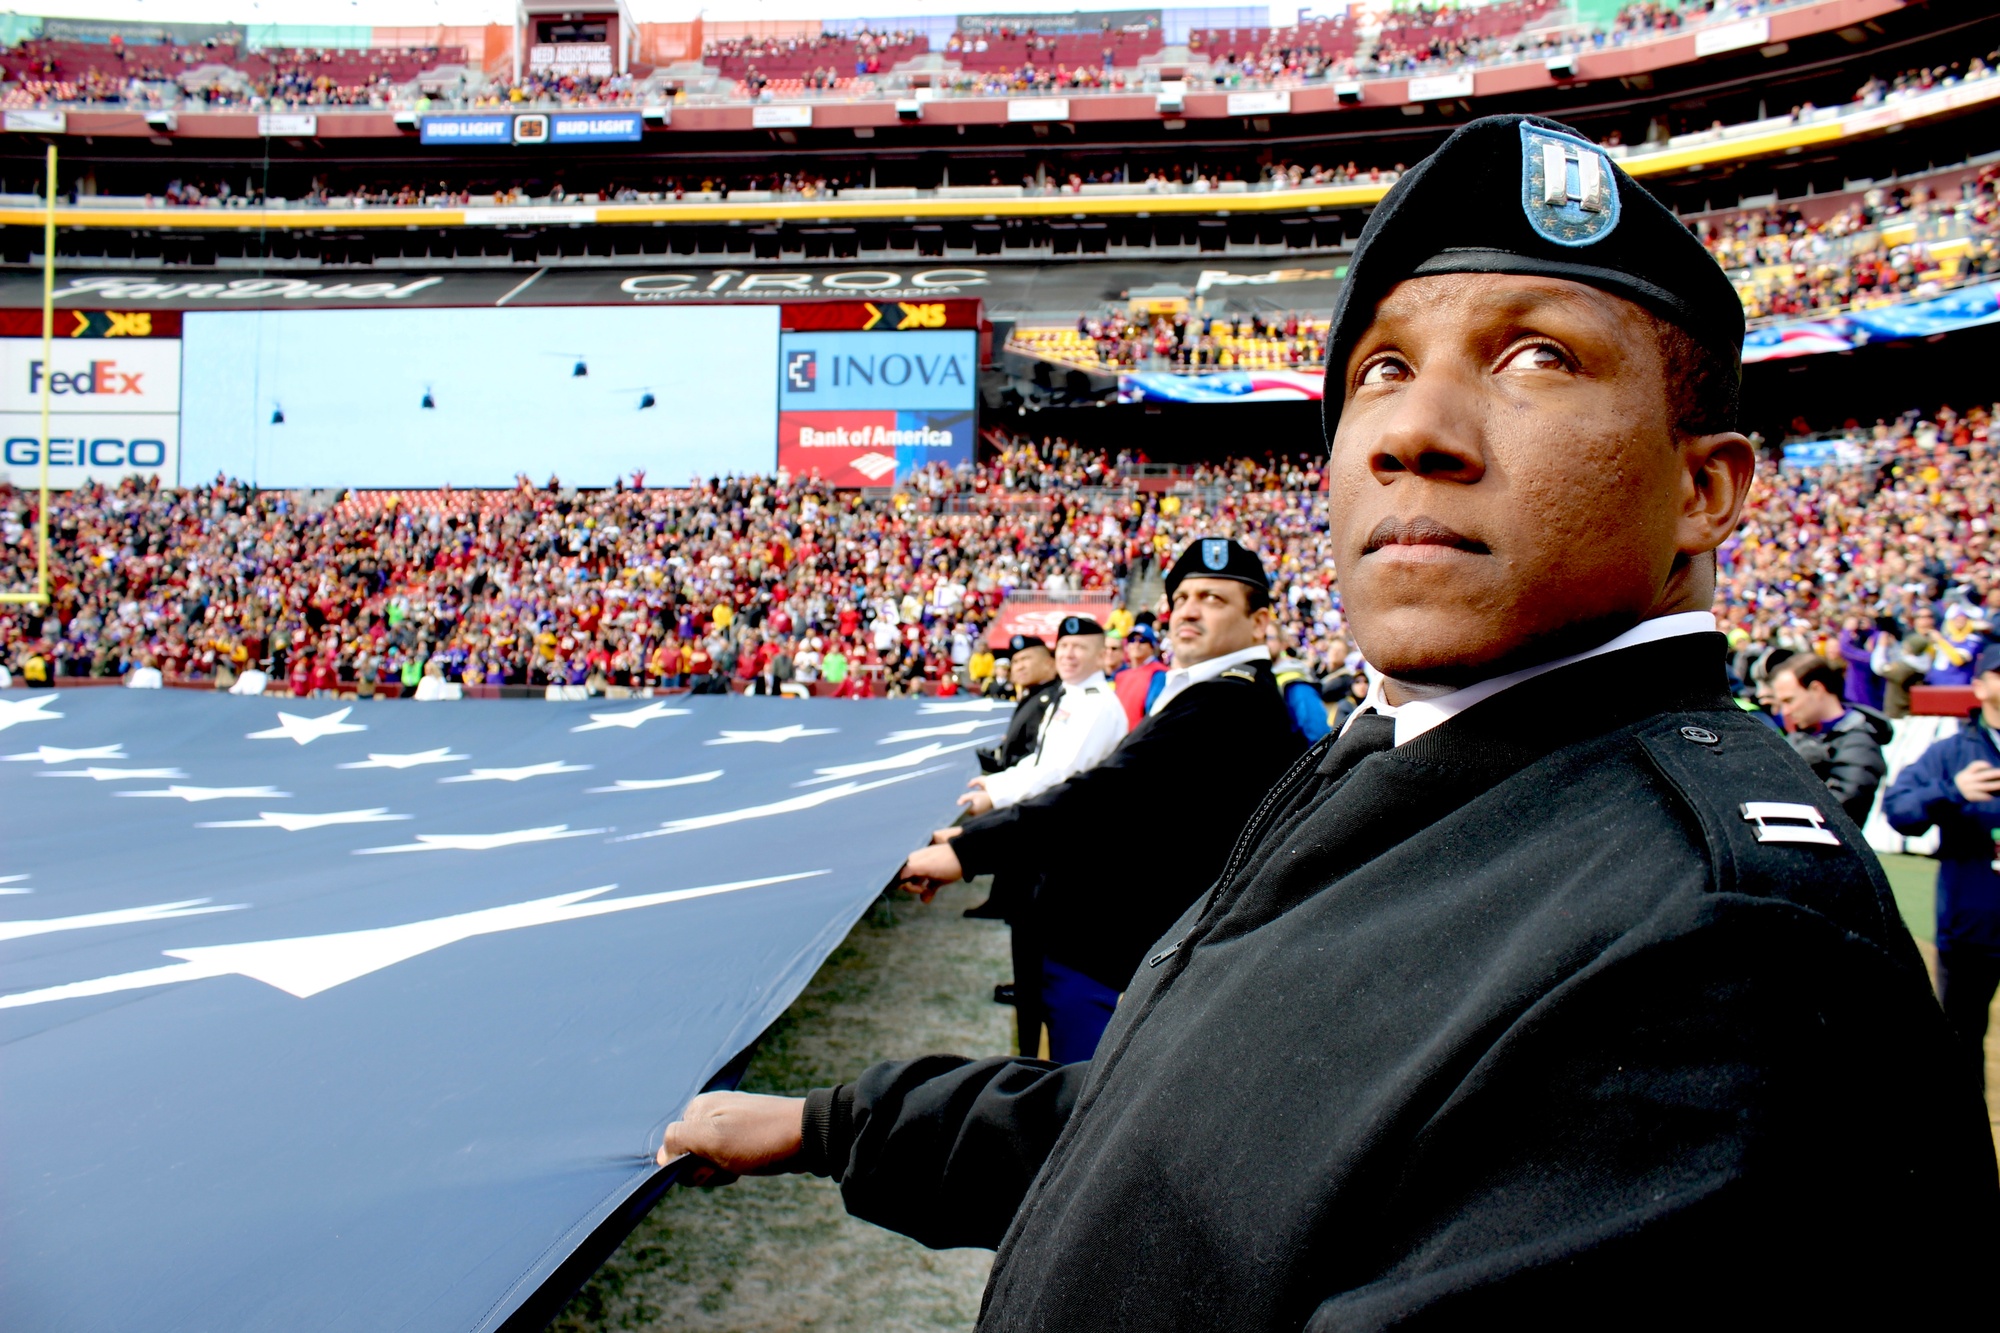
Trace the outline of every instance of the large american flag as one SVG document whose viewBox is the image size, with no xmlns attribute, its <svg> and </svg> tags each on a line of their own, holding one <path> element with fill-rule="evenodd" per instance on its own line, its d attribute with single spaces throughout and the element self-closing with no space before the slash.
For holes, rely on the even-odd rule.
<svg viewBox="0 0 2000 1333">
<path fill-rule="evenodd" d="M 5 1142 L 0 1327 L 15 1329 L 477 1329 L 498 1327 L 606 1217 L 653 1177 L 652 1150 L 671 1115 L 785 1008 L 909 850 L 940 825 L 1008 711 L 990 701 L 806 701 L 721 697 L 570 703 L 289 700 L 114 688 L 0 694 L 0 1140 Z"/>
</svg>

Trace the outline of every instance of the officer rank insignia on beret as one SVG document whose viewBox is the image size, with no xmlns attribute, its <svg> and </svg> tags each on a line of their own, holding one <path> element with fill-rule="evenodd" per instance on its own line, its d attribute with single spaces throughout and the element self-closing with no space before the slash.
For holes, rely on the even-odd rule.
<svg viewBox="0 0 2000 1333">
<path fill-rule="evenodd" d="M 1603 239 L 1617 226 L 1621 210 L 1617 187 L 1608 157 L 1595 144 L 1524 121 L 1519 126 L 1522 157 L 1522 208 L 1531 227 L 1544 239 L 1563 246 L 1587 246 Z"/>
<path fill-rule="evenodd" d="M 1268 594 L 1269 576 L 1258 556 L 1232 539 L 1220 537 L 1203 537 L 1190 542 L 1171 567 L 1165 580 L 1165 590 L 1170 602 L 1181 582 L 1189 577 L 1214 578 L 1244 583 Z"/>
<path fill-rule="evenodd" d="M 1065 618 L 1060 622 L 1058 638 L 1076 636 L 1102 635 L 1104 631 L 1101 625 L 1092 618 L 1071 615 Z"/>
<path fill-rule="evenodd" d="M 1739 374 L 1745 323 L 1742 301 L 1716 261 L 1677 215 L 1620 169 L 1610 154 L 1567 125 L 1535 116 L 1507 115 L 1476 119 L 1456 129 L 1436 151 L 1401 175 L 1370 216 L 1353 252 L 1327 337 L 1327 382 L 1322 402 L 1326 438 L 1331 444 L 1345 403 L 1349 359 L 1388 292 L 1405 280 L 1455 274 L 1505 274 L 1572 281 L 1612 293 L 1685 330 L 1724 366 Z"/>
</svg>

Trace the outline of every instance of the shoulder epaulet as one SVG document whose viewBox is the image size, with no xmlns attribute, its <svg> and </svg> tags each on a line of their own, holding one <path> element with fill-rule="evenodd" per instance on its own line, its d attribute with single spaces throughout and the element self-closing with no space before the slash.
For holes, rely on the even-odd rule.
<svg viewBox="0 0 2000 1333">
<path fill-rule="evenodd" d="M 1881 941 L 1900 931 L 1887 883 L 1857 827 L 1849 820 L 1826 787 L 1775 732 L 1748 714 L 1733 711 L 1662 714 L 1638 728 L 1637 738 L 1654 765 L 1692 814 L 1709 855 L 1713 891 L 1785 900 L 1827 916 Z"/>
<path fill-rule="evenodd" d="M 1241 665 L 1227 668 L 1218 674 L 1218 679 L 1224 679 L 1254 682 L 1256 678 L 1255 670 Z"/>
</svg>

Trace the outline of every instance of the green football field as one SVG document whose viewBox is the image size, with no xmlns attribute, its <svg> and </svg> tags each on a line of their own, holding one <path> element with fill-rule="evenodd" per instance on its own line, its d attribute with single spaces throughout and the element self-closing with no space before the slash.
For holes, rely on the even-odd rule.
<svg viewBox="0 0 2000 1333">
<path fill-rule="evenodd" d="M 1934 938 L 1936 862 L 1926 857 L 1903 855 L 1886 855 L 1881 859 L 1906 925 L 1916 940 L 1930 944 Z"/>
</svg>

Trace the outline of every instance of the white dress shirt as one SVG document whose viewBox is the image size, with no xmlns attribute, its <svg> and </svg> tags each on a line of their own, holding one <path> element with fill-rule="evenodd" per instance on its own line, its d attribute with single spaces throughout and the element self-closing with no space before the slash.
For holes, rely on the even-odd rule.
<svg viewBox="0 0 2000 1333">
<path fill-rule="evenodd" d="M 983 784 L 996 809 L 1004 809 L 1049 789 L 1102 761 L 1127 734 L 1128 722 L 1125 711 L 1104 675 L 1099 671 L 1078 684 L 1063 683 L 1060 696 L 1045 717 L 1037 749 L 1007 769 L 984 777 Z"/>
<path fill-rule="evenodd" d="M 1556 669 L 1627 648 L 1681 636 L 1715 632 L 1718 625 L 1712 612 L 1683 612 L 1649 619 L 1595 648 L 1476 683 L 1437 697 L 1412 700 L 1401 705 L 1389 705 L 1384 694 L 1384 677 L 1371 669 L 1370 689 L 1362 704 L 1351 714 L 1346 725 L 1352 725 L 1353 718 L 1369 711 L 1391 718 L 1395 724 L 1394 744 L 1400 746 L 1439 726 L 1466 709 L 1519 684 Z"/>
<path fill-rule="evenodd" d="M 1148 711 L 1148 716 L 1157 714 L 1177 695 L 1193 685 L 1212 680 L 1229 667 L 1251 661 L 1270 661 L 1268 649 L 1262 643 L 1251 647 L 1185 667 L 1170 667 L 1160 693 Z"/>
</svg>

